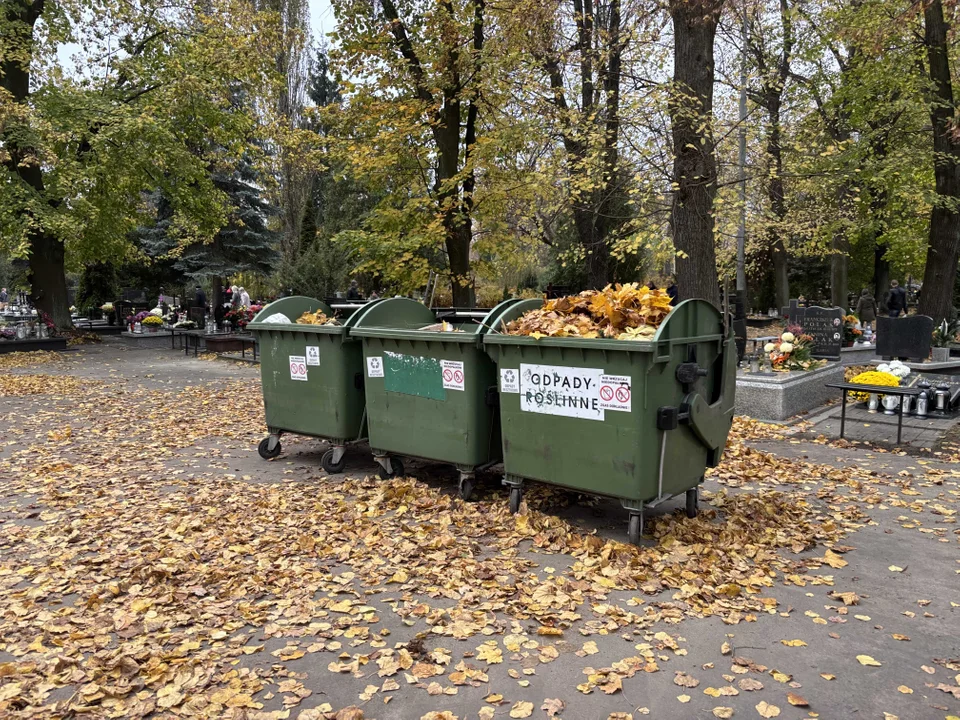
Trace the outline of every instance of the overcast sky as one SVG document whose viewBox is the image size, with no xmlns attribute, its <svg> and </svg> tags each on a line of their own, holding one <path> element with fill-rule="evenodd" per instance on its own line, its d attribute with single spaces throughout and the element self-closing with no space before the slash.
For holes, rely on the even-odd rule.
<svg viewBox="0 0 960 720">
<path fill-rule="evenodd" d="M 311 16 L 312 31 L 315 39 L 318 43 L 322 43 L 326 34 L 334 30 L 336 24 L 334 14 L 331 6 L 329 0 L 309 0 Z"/>
</svg>

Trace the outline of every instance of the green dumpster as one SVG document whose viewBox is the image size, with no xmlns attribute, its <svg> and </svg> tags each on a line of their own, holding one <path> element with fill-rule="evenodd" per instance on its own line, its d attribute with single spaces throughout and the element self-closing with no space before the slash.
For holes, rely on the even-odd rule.
<svg viewBox="0 0 960 720">
<path fill-rule="evenodd" d="M 295 322 L 304 312 L 322 311 L 332 318 L 334 313 L 325 303 L 311 298 L 296 296 L 282 299 L 265 306 L 248 325 L 259 343 L 261 380 L 269 436 L 261 441 L 258 451 L 265 460 L 275 457 L 281 452 L 280 438 L 285 432 L 327 439 L 332 446 L 321 458 L 322 467 L 329 473 L 341 472 L 345 463 L 346 443 L 364 438 L 365 422 L 363 379 L 363 362 L 360 342 L 349 338 L 349 327 L 376 306 L 377 302 L 369 303 L 350 317 L 343 325 L 321 325 L 299 324 Z M 278 314 L 291 322 L 275 321 Z"/>
<path fill-rule="evenodd" d="M 362 340 L 366 371 L 365 386 L 370 444 L 383 478 L 403 474 L 403 466 L 399 456 L 410 456 L 452 464 L 460 471 L 459 489 L 462 497 L 469 498 L 474 488 L 476 470 L 499 461 L 501 456 L 499 417 L 496 411 L 496 368 L 482 347 L 482 337 L 489 327 L 486 321 L 518 301 L 507 301 L 493 310 L 480 313 L 482 321 L 453 322 L 459 333 L 421 329 L 437 323 L 435 313 L 422 304 L 405 298 L 383 300 L 352 327 L 349 335 Z"/>
<path fill-rule="evenodd" d="M 725 332 L 722 315 L 710 302 L 688 299 L 672 310 L 650 341 L 512 336 L 491 331 L 481 336 L 485 349 L 498 364 L 499 396 L 503 438 L 504 482 L 510 489 L 510 510 L 518 511 L 524 481 L 530 479 L 590 493 L 618 498 L 629 513 L 628 537 L 636 544 L 643 530 L 643 509 L 685 492 L 688 516 L 695 516 L 705 467 L 718 465 L 733 418 L 736 363 L 735 341 L 731 332 Z M 514 304 L 489 322 L 498 329 L 528 310 L 541 307 L 541 299 Z"/>
</svg>

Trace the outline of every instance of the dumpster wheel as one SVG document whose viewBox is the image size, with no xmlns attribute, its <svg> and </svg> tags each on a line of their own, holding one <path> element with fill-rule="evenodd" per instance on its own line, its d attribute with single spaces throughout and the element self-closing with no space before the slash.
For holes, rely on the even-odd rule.
<svg viewBox="0 0 960 720">
<path fill-rule="evenodd" d="M 628 525 L 628 543 L 635 545 L 639 545 L 640 539 L 643 533 L 644 522 L 642 513 L 636 513 L 629 516 Z"/>
<path fill-rule="evenodd" d="M 509 509 L 512 514 L 517 514 L 519 511 L 522 498 L 522 489 L 519 487 L 510 487 L 509 505 Z"/>
<path fill-rule="evenodd" d="M 281 453 L 281 444 L 278 439 L 272 451 L 269 446 L 271 437 L 269 436 L 261 441 L 258 446 L 258 453 L 263 459 L 268 460 L 275 458 Z"/>
<path fill-rule="evenodd" d="M 686 491 L 686 516 L 689 518 L 696 518 L 698 514 L 699 489 L 695 487 Z"/>
<path fill-rule="evenodd" d="M 459 494 L 462 500 L 467 501 L 471 500 L 475 490 L 476 484 L 476 478 L 471 474 L 462 472 L 460 476 L 459 485 Z"/>
<path fill-rule="evenodd" d="M 323 455 L 321 459 L 321 465 L 326 472 L 332 474 L 337 474 L 342 472 L 345 466 L 346 459 L 344 455 L 341 454 L 339 461 L 334 460 L 336 453 L 336 449 L 328 449 Z"/>
<path fill-rule="evenodd" d="M 392 478 L 404 476 L 404 467 L 402 461 L 396 456 L 390 454 L 387 458 L 393 471 L 388 473 L 386 469 L 381 465 L 378 473 L 380 478 L 385 480 Z"/>
</svg>

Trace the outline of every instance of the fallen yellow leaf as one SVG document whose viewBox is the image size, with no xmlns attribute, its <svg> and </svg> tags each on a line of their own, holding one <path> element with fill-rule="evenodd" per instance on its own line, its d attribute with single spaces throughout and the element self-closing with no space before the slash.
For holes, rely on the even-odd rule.
<svg viewBox="0 0 960 720">
<path fill-rule="evenodd" d="M 870 656 L 866 655 L 857 655 L 856 658 L 859 661 L 861 665 L 868 666 L 881 666 L 881 663 L 876 660 Z"/>
<path fill-rule="evenodd" d="M 531 702 L 519 701 L 511 709 L 509 715 L 510 718 L 527 718 L 531 716 L 535 705 Z"/>
<path fill-rule="evenodd" d="M 781 712 L 779 707 L 770 704 L 765 701 L 760 701 L 755 707 L 760 716 L 764 718 L 771 718 L 778 717 Z"/>
<path fill-rule="evenodd" d="M 780 640 L 781 644 L 790 647 L 803 647 L 808 645 L 805 641 L 798 639 L 792 640 Z"/>
<path fill-rule="evenodd" d="M 794 706 L 801 707 L 807 707 L 809 704 L 807 700 L 801 696 L 795 693 L 789 692 L 787 695 L 787 699 L 790 704 Z"/>
</svg>

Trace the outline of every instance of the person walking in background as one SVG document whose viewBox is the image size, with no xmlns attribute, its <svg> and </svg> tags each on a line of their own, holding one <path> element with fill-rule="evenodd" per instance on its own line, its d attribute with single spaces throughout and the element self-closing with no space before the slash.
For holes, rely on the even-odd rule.
<svg viewBox="0 0 960 720">
<path fill-rule="evenodd" d="M 678 288 L 673 278 L 670 278 L 667 285 L 666 292 L 671 301 L 671 305 L 675 306 L 677 304 L 679 292 Z"/>
<path fill-rule="evenodd" d="M 865 288 L 862 290 L 856 306 L 855 313 L 859 319 L 863 329 L 869 328 L 872 333 L 877 315 L 877 308 L 875 299 L 869 289 Z"/>
<path fill-rule="evenodd" d="M 358 287 L 358 284 L 356 280 L 351 280 L 349 288 L 346 295 L 346 299 L 352 301 L 359 301 L 363 299 Z"/>
<path fill-rule="evenodd" d="M 889 318 L 898 318 L 902 312 L 906 315 L 907 305 L 907 299 L 905 290 L 900 287 L 897 280 L 892 280 L 890 284 L 891 288 L 888 295 L 887 306 Z"/>
<path fill-rule="evenodd" d="M 232 284 L 231 289 L 231 308 L 236 309 L 240 304 L 240 295 L 238 286 Z"/>
<path fill-rule="evenodd" d="M 244 287 L 239 287 L 240 299 L 240 305 L 243 307 L 250 307 L 250 297 Z"/>
<path fill-rule="evenodd" d="M 9 299 L 7 288 L 3 287 L 5 288 L 0 289 L 0 309 L 5 309 L 8 303 Z"/>
</svg>

